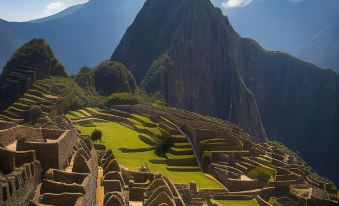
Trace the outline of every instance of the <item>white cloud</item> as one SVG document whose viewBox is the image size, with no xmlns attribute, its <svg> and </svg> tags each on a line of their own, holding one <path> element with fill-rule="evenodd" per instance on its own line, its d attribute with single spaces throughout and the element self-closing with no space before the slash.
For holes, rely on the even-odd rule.
<svg viewBox="0 0 339 206">
<path fill-rule="evenodd" d="M 47 16 L 52 15 L 61 11 L 65 9 L 66 7 L 66 6 L 63 2 L 59 1 L 55 2 L 52 2 L 48 4 L 43 12 L 43 16 Z"/>
<path fill-rule="evenodd" d="M 226 0 L 226 1 L 222 3 L 222 7 L 227 8 L 242 7 L 246 6 L 252 2 L 254 0 Z"/>
</svg>

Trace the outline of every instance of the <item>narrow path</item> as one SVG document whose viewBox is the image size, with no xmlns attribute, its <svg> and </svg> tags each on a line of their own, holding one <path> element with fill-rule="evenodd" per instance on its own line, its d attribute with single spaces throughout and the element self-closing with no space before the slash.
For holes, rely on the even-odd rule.
<svg viewBox="0 0 339 206">
<path fill-rule="evenodd" d="M 102 167 L 98 167 L 98 172 L 97 183 L 96 200 L 96 206 L 103 206 L 104 202 L 104 188 L 102 184 L 101 185 L 103 178 L 103 171 Z"/>
</svg>

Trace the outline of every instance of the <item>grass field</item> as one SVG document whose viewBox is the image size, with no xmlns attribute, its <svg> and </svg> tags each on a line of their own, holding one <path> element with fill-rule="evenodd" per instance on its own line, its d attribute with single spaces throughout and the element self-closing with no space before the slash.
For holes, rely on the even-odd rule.
<svg viewBox="0 0 339 206">
<path fill-rule="evenodd" d="M 76 126 L 84 135 L 90 135 L 95 128 L 102 131 L 103 135 L 101 144 L 103 144 L 108 148 L 112 149 L 119 163 L 124 166 L 131 169 L 138 169 L 146 163 L 152 172 L 157 172 L 169 177 L 176 183 L 188 183 L 191 181 L 196 181 L 198 188 L 221 188 L 222 186 L 216 180 L 211 177 L 207 176 L 203 173 L 199 171 L 191 171 L 187 172 L 177 171 L 171 171 L 167 169 L 167 163 L 160 163 L 167 159 L 157 156 L 154 151 L 134 152 L 124 152 L 123 148 L 128 149 L 141 149 L 143 148 L 147 150 L 150 146 L 139 139 L 139 133 L 118 123 L 112 122 L 93 122 L 93 127 L 85 126 Z M 157 160 L 155 164 L 154 161 L 150 162 L 150 160 Z"/>
<path fill-rule="evenodd" d="M 217 203 L 221 206 L 259 206 L 259 202 L 258 204 L 257 200 L 253 199 L 254 200 L 212 200 Z"/>
</svg>

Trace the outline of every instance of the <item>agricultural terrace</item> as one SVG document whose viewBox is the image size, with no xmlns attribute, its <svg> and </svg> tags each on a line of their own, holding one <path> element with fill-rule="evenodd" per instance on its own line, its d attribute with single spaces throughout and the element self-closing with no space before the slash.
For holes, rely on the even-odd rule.
<svg viewBox="0 0 339 206">
<path fill-rule="evenodd" d="M 176 154 L 167 153 L 167 157 L 161 157 L 156 154 L 153 146 L 140 139 L 140 135 L 153 142 L 154 138 L 149 136 L 149 132 L 155 136 L 160 136 L 162 132 L 158 124 L 151 121 L 148 117 L 133 114 L 126 119 L 129 124 L 114 122 L 110 121 L 104 122 L 99 122 L 95 121 L 90 123 L 77 125 L 76 128 L 81 131 L 82 135 L 89 136 L 96 129 L 101 130 L 103 135 L 101 142 L 96 142 L 105 145 L 107 149 L 112 149 L 118 161 L 121 165 L 130 169 L 137 169 L 146 164 L 151 171 L 163 174 L 170 178 L 176 183 L 181 183 L 186 184 L 191 181 L 195 181 L 198 188 L 222 188 L 222 185 L 212 177 L 202 172 L 200 168 L 196 165 L 196 161 L 193 154 L 182 153 Z M 73 119 L 88 118 L 89 116 L 85 113 L 90 114 L 85 110 L 72 112 L 67 115 L 68 118 Z M 180 150 L 185 150 L 190 143 L 175 143 L 173 147 L 169 150 L 175 151 Z M 136 131 L 133 127 L 148 131 L 147 134 Z M 178 161 L 179 165 L 169 164 L 168 158 L 172 162 Z M 93 112 L 93 108 L 92 110 L 88 112 Z"/>
</svg>

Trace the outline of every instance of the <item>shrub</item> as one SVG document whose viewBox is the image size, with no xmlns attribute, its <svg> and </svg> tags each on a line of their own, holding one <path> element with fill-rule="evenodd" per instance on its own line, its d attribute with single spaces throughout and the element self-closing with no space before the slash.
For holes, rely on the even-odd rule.
<svg viewBox="0 0 339 206">
<path fill-rule="evenodd" d="M 255 179 L 257 179 L 262 182 L 266 184 L 268 184 L 272 177 L 275 178 L 276 172 L 276 170 L 271 168 L 265 167 L 258 167 L 250 171 L 247 175 L 249 177 Z"/>
<path fill-rule="evenodd" d="M 35 122 L 36 121 L 41 117 L 43 113 L 41 107 L 37 105 L 32 105 L 29 110 L 29 118 L 28 116 L 29 121 Z"/>
<path fill-rule="evenodd" d="M 113 93 L 108 99 L 105 105 L 107 106 L 118 105 L 133 105 L 143 102 L 142 97 L 136 94 L 130 93 Z"/>
<path fill-rule="evenodd" d="M 90 138 L 91 138 L 92 141 L 95 141 L 100 140 L 101 142 L 102 135 L 102 131 L 95 129 L 92 133 Z"/>
<path fill-rule="evenodd" d="M 168 151 L 174 144 L 170 136 L 168 135 L 164 135 L 166 136 L 161 137 L 155 146 L 155 153 L 159 156 L 165 156 L 165 155 Z"/>
</svg>

